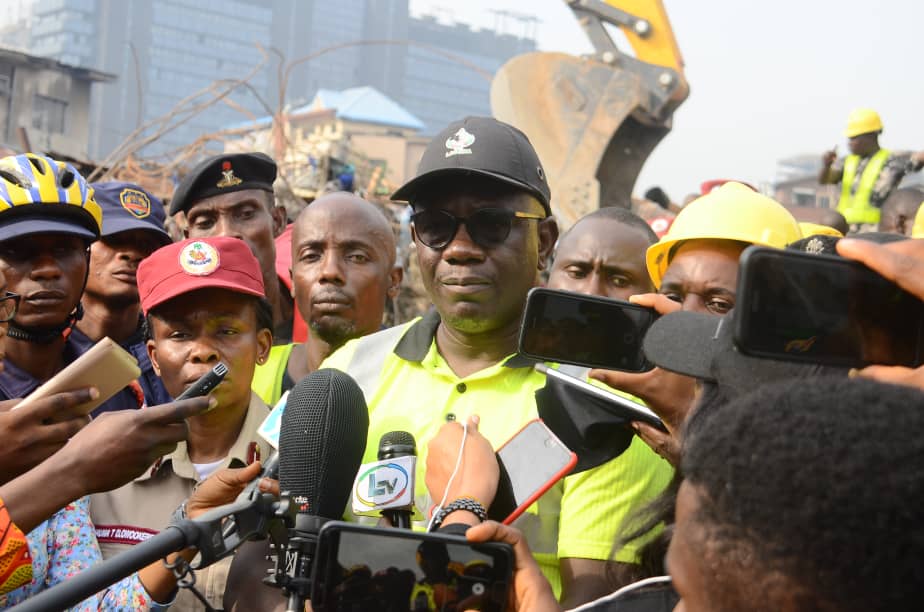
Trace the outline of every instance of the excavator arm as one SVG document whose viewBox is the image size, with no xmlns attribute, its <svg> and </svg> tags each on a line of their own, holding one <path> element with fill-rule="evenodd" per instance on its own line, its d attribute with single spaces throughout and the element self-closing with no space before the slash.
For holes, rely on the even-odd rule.
<svg viewBox="0 0 924 612">
<path fill-rule="evenodd" d="M 535 52 L 515 57 L 499 69 L 490 87 L 493 115 L 520 128 L 528 135 L 543 161 L 553 194 L 552 209 L 565 227 L 588 212 L 601 206 L 630 206 L 631 191 L 644 162 L 660 140 L 670 131 L 673 112 L 688 97 L 689 89 L 683 73 L 683 61 L 661 0 L 566 0 L 596 50 L 587 58 L 558 53 Z M 634 53 L 634 57 L 618 48 L 606 25 L 621 29 Z"/>
</svg>

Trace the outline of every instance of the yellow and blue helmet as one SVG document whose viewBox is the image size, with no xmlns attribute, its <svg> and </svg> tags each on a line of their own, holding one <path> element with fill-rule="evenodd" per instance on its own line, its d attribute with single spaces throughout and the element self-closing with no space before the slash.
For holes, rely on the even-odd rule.
<svg viewBox="0 0 924 612">
<path fill-rule="evenodd" d="M 102 217 L 101 209 L 95 200 L 93 189 L 72 165 L 40 155 L 28 153 L 0 159 L 0 241 L 32 234 L 49 233 L 77 235 L 91 242 L 100 237 Z"/>
</svg>

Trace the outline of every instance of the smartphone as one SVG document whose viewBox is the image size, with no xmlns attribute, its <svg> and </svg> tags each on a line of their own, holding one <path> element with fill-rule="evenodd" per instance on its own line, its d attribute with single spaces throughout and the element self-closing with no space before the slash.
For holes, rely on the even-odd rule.
<svg viewBox="0 0 924 612">
<path fill-rule="evenodd" d="M 50 379 L 40 386 L 13 409 L 19 409 L 30 406 L 36 401 L 58 393 L 70 391 L 86 387 L 95 387 L 100 391 L 97 399 L 81 404 L 68 413 L 87 415 L 142 374 L 134 357 L 110 338 L 105 337 Z"/>
<path fill-rule="evenodd" d="M 488 510 L 488 518 L 509 525 L 558 481 L 571 472 L 577 462 L 577 455 L 567 448 L 539 418 L 529 422 L 497 450 L 496 454 L 500 469 L 500 477 L 496 495 Z"/>
<path fill-rule="evenodd" d="M 831 255 L 819 255 L 749 246 L 741 255 L 734 322 L 734 340 L 740 352 L 753 356 L 845 367 L 861 367 L 872 364 L 918 367 L 924 363 L 924 302 L 858 262 Z"/>
<path fill-rule="evenodd" d="M 647 406 L 592 384 L 586 381 L 542 364 L 536 364 L 535 369 L 558 381 L 575 388 L 591 396 L 604 400 L 607 410 L 613 414 L 624 418 L 629 421 L 639 421 L 653 426 L 666 433 L 667 429 L 662 420 Z"/>
<path fill-rule="evenodd" d="M 654 310 L 623 301 L 571 292 L 534 287 L 529 293 L 519 336 L 519 353 L 543 361 L 632 372 L 645 372 L 655 367 L 643 355 L 642 342 L 647 330 L 658 316 Z"/>
<path fill-rule="evenodd" d="M 357 610 L 403 611 L 476 610 L 487 612 L 505 612 L 513 570 L 513 552 L 509 545 L 497 542 L 474 544 L 459 536 L 398 529 L 370 527 L 332 520 L 320 529 L 313 568 L 311 604 L 314 612 L 351 612 Z"/>
</svg>

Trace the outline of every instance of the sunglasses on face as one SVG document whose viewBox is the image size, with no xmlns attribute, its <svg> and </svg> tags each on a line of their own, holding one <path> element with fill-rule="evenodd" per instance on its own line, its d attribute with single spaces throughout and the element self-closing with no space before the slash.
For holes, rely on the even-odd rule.
<svg viewBox="0 0 924 612">
<path fill-rule="evenodd" d="M 18 294 L 7 291 L 0 299 L 0 323 L 11 321 L 16 315 L 21 296 Z"/>
<path fill-rule="evenodd" d="M 447 246 L 455 237 L 460 225 L 464 224 L 469 235 L 475 243 L 484 248 L 492 248 L 500 245 L 507 239 L 511 231 L 514 219 L 545 219 L 544 215 L 535 214 L 505 209 L 483 208 L 467 217 L 458 217 L 444 210 L 423 210 L 412 215 L 411 220 L 414 224 L 418 239 L 429 248 L 438 250 Z"/>
</svg>

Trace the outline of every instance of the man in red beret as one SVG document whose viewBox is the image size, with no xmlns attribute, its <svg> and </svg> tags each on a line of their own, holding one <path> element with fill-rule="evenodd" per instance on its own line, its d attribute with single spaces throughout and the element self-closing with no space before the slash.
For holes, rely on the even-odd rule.
<svg viewBox="0 0 924 612">
<path fill-rule="evenodd" d="M 260 266 L 249 248 L 240 238 L 214 237 L 188 240 L 158 249 L 139 265 L 137 276 L 141 307 L 146 320 L 148 355 L 170 394 L 176 397 L 220 362 L 228 367 L 228 375 L 210 394 L 218 401 L 214 409 L 189 420 L 189 436 L 174 452 L 159 459 L 143 476 L 116 490 L 92 496 L 91 513 L 102 552 L 106 558 L 144 540 L 168 523 L 175 509 L 190 495 L 196 485 L 221 468 L 246 466 L 268 452 L 268 444 L 258 437 L 257 430 L 270 409 L 250 390 L 255 364 L 264 362 L 272 344 L 272 311 L 266 300 Z M 230 558 L 196 573 L 196 588 L 207 596 L 212 606 L 220 609 Z M 206 609 L 188 590 L 181 591 L 172 609 L 187 611 Z"/>
</svg>

